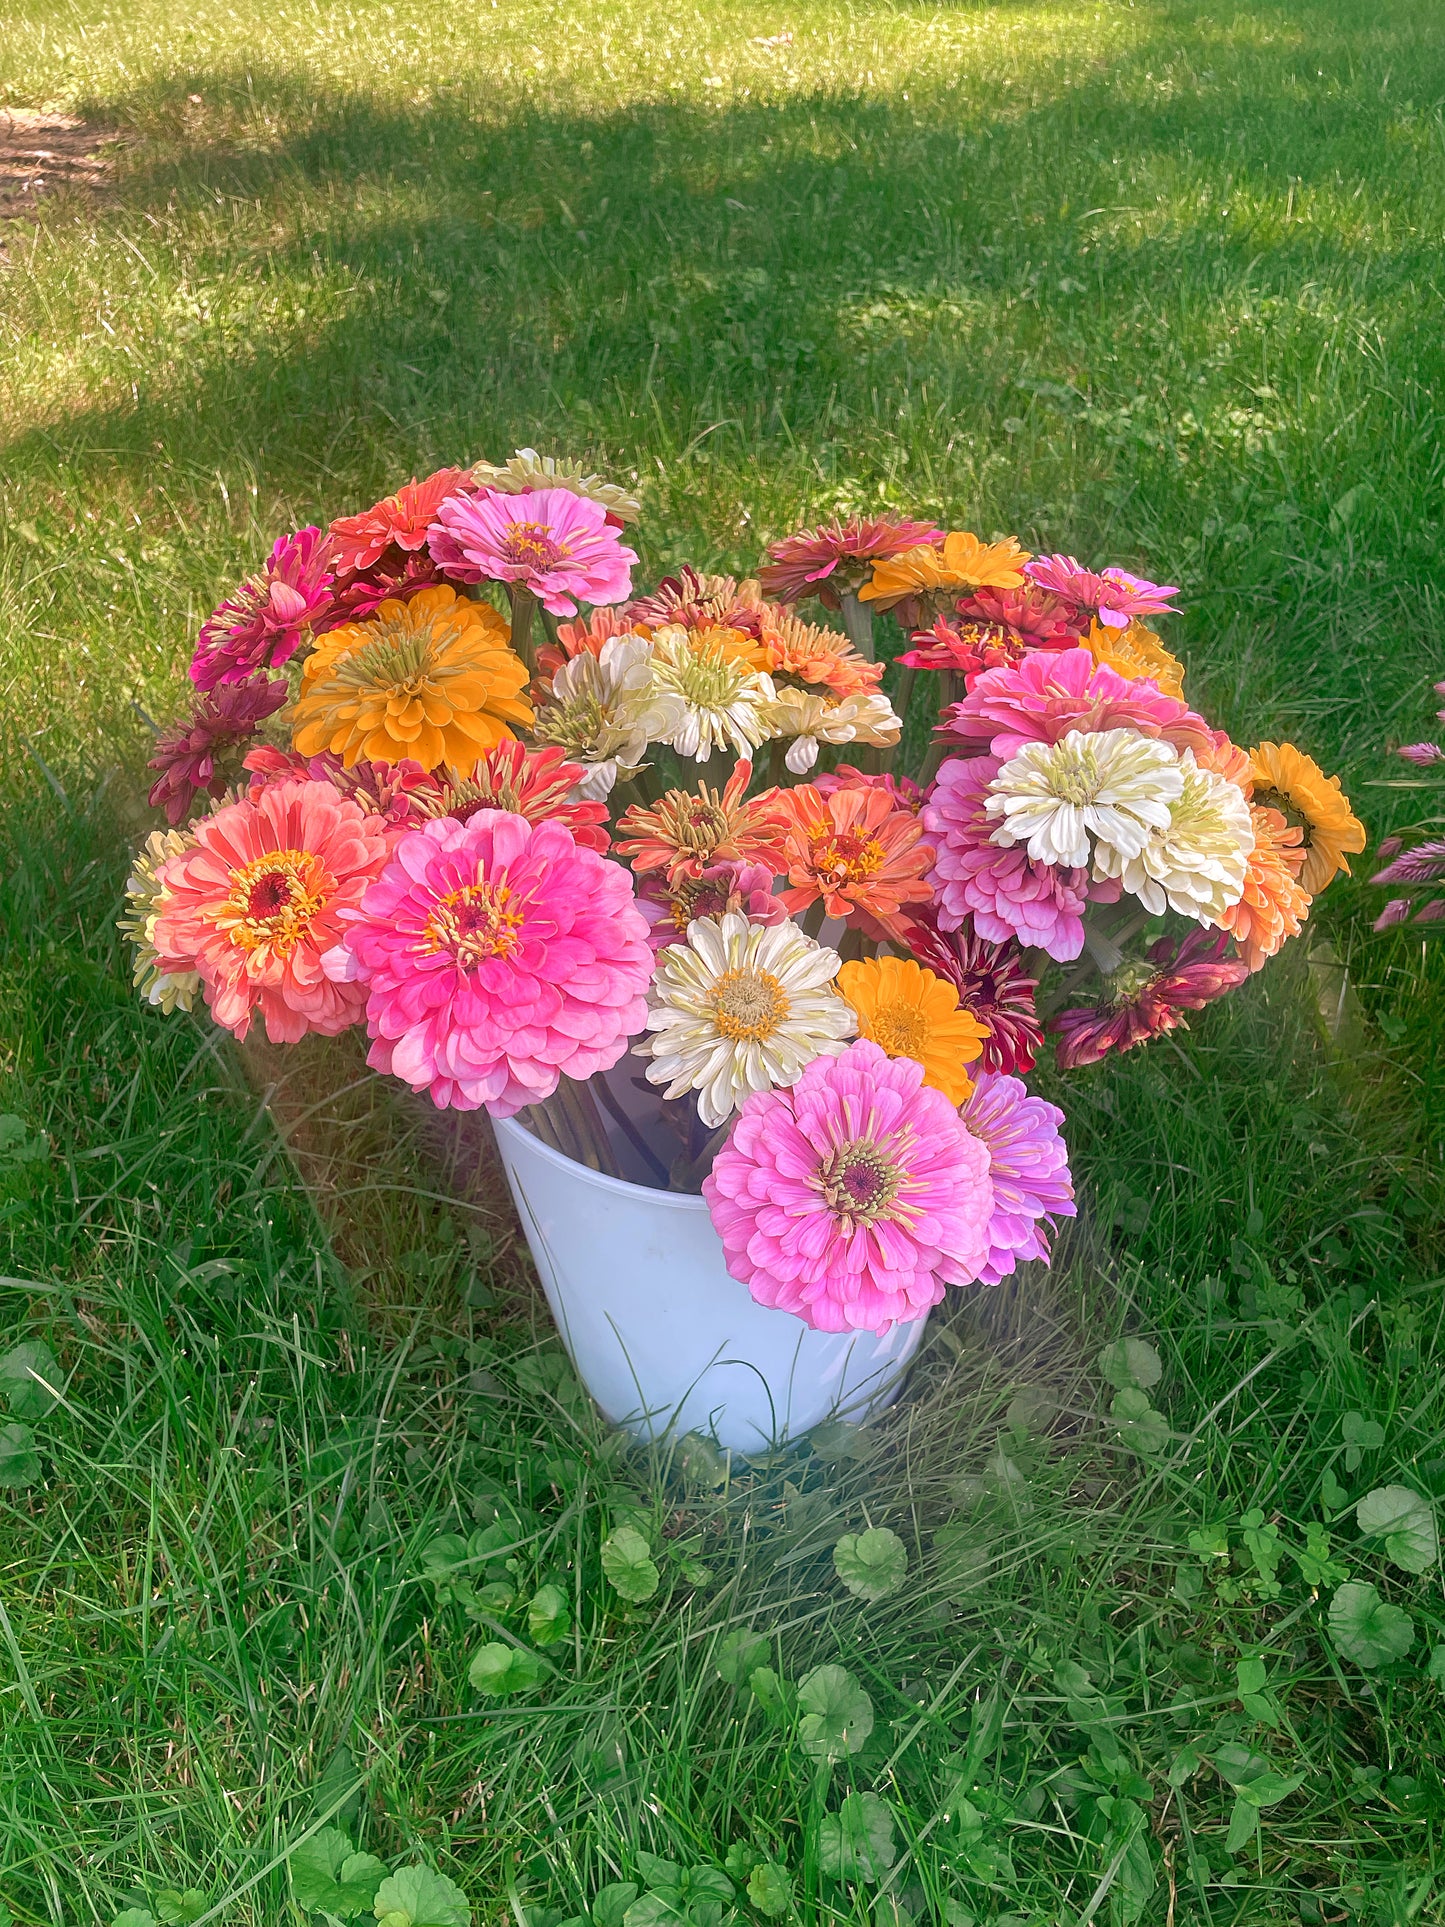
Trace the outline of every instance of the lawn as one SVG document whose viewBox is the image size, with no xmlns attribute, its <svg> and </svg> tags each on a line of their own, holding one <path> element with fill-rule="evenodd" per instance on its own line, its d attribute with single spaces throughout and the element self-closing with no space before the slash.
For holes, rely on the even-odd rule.
<svg viewBox="0 0 1445 1927">
<path fill-rule="evenodd" d="M 168 717 L 198 620 L 283 530 L 365 504 L 410 473 L 523 444 L 582 455 L 642 485 L 645 576 L 685 560 L 746 573 L 770 538 L 835 510 L 895 509 L 1137 567 L 1186 591 L 1173 635 L 1199 706 L 1243 740 L 1290 735 L 1342 775 L 1376 839 L 1405 815 L 1386 745 L 1429 733 L 1428 683 L 1445 673 L 1440 247 L 1445 234 L 1445 41 L 1433 0 L 980 2 L 599 0 L 424 9 L 369 0 L 13 0 L 0 23 L 0 105 L 63 109 L 117 138 L 108 175 L 0 228 L 0 1114 L 0 1349 L 43 1342 L 64 1372 L 62 1400 L 11 1393 L 40 1461 L 1 1434 L 0 1548 L 0 1923 L 294 1922 L 286 1855 L 324 1823 L 391 1865 L 418 1861 L 458 1882 L 486 1927 L 619 1926 L 629 1882 L 658 1896 L 631 1927 L 771 1920 L 1030 1925 L 1445 1920 L 1445 1608 L 1435 1567 L 1358 1529 L 1354 1502 L 1386 1484 L 1444 1498 L 1445 966 L 1420 938 L 1369 933 L 1380 892 L 1343 882 L 1293 953 L 1179 1039 L 1049 1086 L 1064 1104 L 1086 1212 L 1052 1273 L 940 1315 L 898 1412 L 758 1465 L 630 1452 L 596 1420 L 552 1337 L 482 1152 L 358 1082 L 347 1046 L 243 1062 L 208 1026 L 137 1007 L 113 924 L 143 805 L 147 719 Z M 904 1590 L 873 1604 L 839 1583 L 834 1544 L 868 1525 L 894 1528 L 909 1559 Z M 1374 1661 L 1328 1620 L 1340 1581 L 1378 1588 Z M 538 1655 L 510 1698 L 479 1696 L 468 1665 L 488 1642 Z M 628 1525 L 650 1542 L 658 1585 L 612 1583 L 600 1547 Z M 1166 1423 L 1121 1433 L 1108 1408 L 1132 1370 Z M 819 1755 L 839 1694 L 872 1730 L 836 1762 Z M 820 1717 L 817 1667 L 847 1668 Z"/>
</svg>

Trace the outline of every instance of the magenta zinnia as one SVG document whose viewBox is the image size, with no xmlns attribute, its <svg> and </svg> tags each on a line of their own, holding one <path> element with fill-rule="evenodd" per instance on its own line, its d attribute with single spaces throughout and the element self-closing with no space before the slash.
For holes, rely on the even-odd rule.
<svg viewBox="0 0 1445 1927">
<path fill-rule="evenodd" d="M 553 1093 L 563 1075 L 582 1081 L 617 1062 L 645 1020 L 653 956 L 627 871 L 577 844 L 561 822 L 530 823 L 522 815 L 484 810 L 464 824 L 443 817 L 403 837 L 327 962 L 328 972 L 365 987 L 370 1065 L 430 1094 L 438 1108 L 477 1109 L 505 1117 Z"/>
<path fill-rule="evenodd" d="M 980 1074 L 960 1110 L 964 1124 L 988 1148 L 995 1207 L 989 1225 L 989 1251 L 978 1277 L 983 1284 L 996 1285 L 1022 1261 L 1050 1259 L 1049 1220 L 1077 1215 L 1066 1145 L 1060 1135 L 1064 1112 L 1030 1093 L 1019 1078 Z"/>
<path fill-rule="evenodd" d="M 994 1200 L 987 1149 L 967 1128 L 945 1096 L 923 1083 L 923 1066 L 908 1057 L 890 1058 L 872 1041 L 858 1040 L 840 1055 L 816 1057 L 791 1088 L 756 1093 L 747 1099 L 703 1189 L 731 1271 L 760 1303 L 789 1311 L 816 1330 L 886 1332 L 894 1323 L 920 1318 L 943 1297 L 947 1285 L 972 1283 L 988 1260 Z"/>
<path fill-rule="evenodd" d="M 176 826 L 185 818 L 197 793 L 220 797 L 226 785 L 225 759 L 238 745 L 253 736 L 260 723 L 281 707 L 289 694 L 286 681 L 260 678 L 241 683 L 227 684 L 199 694 L 189 717 L 161 732 L 148 767 L 160 772 L 147 797 L 152 807 L 164 808 L 168 821 Z"/>
<path fill-rule="evenodd" d="M 1096 616 L 1104 626 L 1125 629 L 1134 618 L 1171 612 L 1173 606 L 1169 599 L 1180 592 L 1176 586 L 1154 584 L 1114 566 L 1097 573 L 1087 570 L 1071 556 L 1057 554 L 1034 557 L 1023 571 L 1034 584 L 1081 611 Z"/>
<path fill-rule="evenodd" d="M 559 487 L 508 495 L 492 490 L 442 501 L 429 541 L 432 557 L 450 578 L 468 582 L 491 580 L 524 588 L 555 616 L 574 617 L 579 600 L 601 605 L 622 602 L 629 594 L 636 553 L 621 543 L 601 504 Z"/>
<path fill-rule="evenodd" d="M 311 525 L 277 541 L 264 570 L 242 583 L 202 626 L 190 670 L 191 680 L 202 689 L 243 681 L 262 668 L 281 666 L 291 657 L 329 606 L 331 581 L 330 540 Z"/>
<path fill-rule="evenodd" d="M 1016 942 L 991 943 L 967 926 L 944 933 L 931 922 L 918 921 L 910 929 L 908 944 L 919 962 L 953 984 L 958 993 L 960 1008 L 968 1012 L 987 1033 L 979 1063 L 980 1070 L 995 1073 L 1027 1073 L 1034 1065 L 1044 1037 L 1035 1007 L 1036 980 L 1027 975 Z"/>
<path fill-rule="evenodd" d="M 875 561 L 942 540 L 944 532 L 931 524 L 904 519 L 854 517 L 846 522 L 836 521 L 780 539 L 769 546 L 767 563 L 758 572 L 762 591 L 782 603 L 793 603 L 813 594 L 836 610 L 840 592 L 852 592 L 866 579 Z"/>
<path fill-rule="evenodd" d="M 1088 649 L 1078 648 L 1056 653 L 1031 652 L 1016 663 L 980 674 L 965 698 L 947 710 L 935 734 L 942 740 L 963 745 L 973 754 L 985 748 L 1002 760 L 1009 760 L 1030 742 L 1057 743 L 1071 731 L 1095 734 L 1124 727 L 1208 757 L 1215 747 L 1213 734 L 1203 720 L 1178 699 L 1164 694 L 1151 680 L 1126 678 L 1105 664 L 1096 664 Z"/>
<path fill-rule="evenodd" d="M 1196 929 L 1180 943 L 1166 936 L 1150 947 L 1146 961 L 1125 964 L 1106 981 L 1103 997 L 1097 1004 L 1064 1010 L 1048 1026 L 1058 1036 L 1057 1061 L 1062 1069 L 1072 1069 L 1096 1063 L 1112 1051 L 1127 1051 L 1173 1029 L 1187 1026 L 1185 1012 L 1201 1008 L 1245 980 L 1249 973 L 1246 962 L 1227 956 L 1229 940 L 1226 935 Z"/>
</svg>

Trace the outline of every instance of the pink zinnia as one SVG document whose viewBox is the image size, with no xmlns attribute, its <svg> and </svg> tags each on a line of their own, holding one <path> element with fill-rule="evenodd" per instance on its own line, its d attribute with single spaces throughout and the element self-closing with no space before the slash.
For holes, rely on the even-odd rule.
<svg viewBox="0 0 1445 1927">
<path fill-rule="evenodd" d="M 916 547 L 942 541 L 945 532 L 931 524 L 904 519 L 876 518 L 868 521 L 855 517 L 844 523 L 839 520 L 783 538 L 768 547 L 768 560 L 758 572 L 763 593 L 783 603 L 793 603 L 815 593 L 830 609 L 839 607 L 839 591 L 853 591 L 869 573 L 872 563 Z"/>
<path fill-rule="evenodd" d="M 218 798 L 227 784 L 223 764 L 228 750 L 233 756 L 237 744 L 253 736 L 260 723 L 281 707 L 289 695 L 285 680 L 256 679 L 199 693 L 190 716 L 160 733 L 148 767 L 160 772 L 147 797 L 152 807 L 163 808 L 172 826 L 182 822 L 199 791 Z"/>
<path fill-rule="evenodd" d="M 329 603 L 331 580 L 330 539 L 313 525 L 277 540 L 264 570 L 247 580 L 202 625 L 190 670 L 191 680 L 202 689 L 243 681 L 260 669 L 280 666 L 290 659 Z"/>
<path fill-rule="evenodd" d="M 747 1100 L 703 1187 L 731 1274 L 747 1285 L 757 1302 L 793 1313 L 817 1331 L 882 1331 L 925 1315 L 951 1284 L 965 1285 L 977 1279 L 989 1255 L 994 1199 L 987 1150 L 941 1093 L 923 1084 L 923 1066 L 908 1057 L 890 1058 L 872 1041 L 858 1040 L 839 1056 L 815 1058 L 791 1088 L 754 1093 Z"/>
<path fill-rule="evenodd" d="M 1024 844 L 1002 849 L 990 840 L 997 825 L 985 812 L 989 786 L 1002 764 L 995 756 L 949 759 L 941 768 L 922 819 L 936 849 L 933 873 L 937 921 L 943 930 L 959 930 L 970 917 L 977 933 L 995 943 L 1015 938 L 1024 945 L 1042 948 L 1059 963 L 1076 959 L 1083 947 L 1082 914 L 1090 895 L 1088 870 L 1052 866 L 1029 858 Z"/>
<path fill-rule="evenodd" d="M 444 817 L 400 838 L 391 860 L 349 919 L 343 943 L 327 958 L 327 969 L 362 991 L 372 1043 L 367 1062 L 431 1096 L 438 1108 L 477 1109 L 506 1117 L 554 1092 L 562 1074 L 581 1081 L 617 1062 L 644 1023 L 653 958 L 628 871 L 577 844 L 564 825 L 489 809 L 462 824 Z"/>
<path fill-rule="evenodd" d="M 366 812 L 382 818 L 388 832 L 417 826 L 440 808 L 442 791 L 435 778 L 421 764 L 406 758 L 394 764 L 360 759 L 348 769 L 340 757 L 329 751 L 310 757 L 262 744 L 248 753 L 242 767 L 251 774 L 250 795 L 252 801 L 276 781 L 301 779 L 327 782 L 341 795 L 352 799 Z"/>
<path fill-rule="evenodd" d="M 334 520 L 330 527 L 336 571 L 352 574 L 372 569 L 389 551 L 416 552 L 426 548 L 428 534 L 443 500 L 469 486 L 466 472 L 453 468 L 440 469 L 420 483 L 414 479 L 363 513 Z"/>
<path fill-rule="evenodd" d="M 923 794 L 918 783 L 905 775 L 888 772 L 865 772 L 850 764 L 840 764 L 835 770 L 818 774 L 812 780 L 812 786 L 825 796 L 830 796 L 839 791 L 863 788 L 881 790 L 890 798 L 895 808 L 917 815 L 922 808 Z"/>
<path fill-rule="evenodd" d="M 1096 664 L 1088 649 L 1078 648 L 1057 653 L 1031 652 L 1016 663 L 981 674 L 964 699 L 947 710 L 935 734 L 942 740 L 960 744 L 972 753 L 986 746 L 992 755 L 1008 761 L 1030 742 L 1056 743 L 1072 730 L 1091 734 L 1124 727 L 1208 757 L 1215 739 L 1203 719 L 1148 679 L 1127 679 L 1105 664 Z"/>
<path fill-rule="evenodd" d="M 1180 593 L 1176 585 L 1156 585 L 1121 569 L 1112 567 L 1097 573 L 1086 570 L 1071 556 L 1056 554 L 1035 557 L 1025 565 L 1024 573 L 1039 587 L 1082 611 L 1097 615 L 1105 626 L 1125 629 L 1133 618 L 1174 611 L 1169 599 Z"/>
<path fill-rule="evenodd" d="M 1066 1145 L 1059 1133 L 1065 1114 L 1055 1106 L 1029 1093 L 1020 1079 L 981 1073 L 959 1112 L 966 1126 L 988 1148 L 995 1206 L 989 1226 L 990 1247 L 979 1280 L 995 1286 L 1023 1260 L 1049 1260 L 1049 1219 L 1077 1215 Z"/>
<path fill-rule="evenodd" d="M 634 551 L 622 544 L 602 505 L 564 489 L 543 489 L 507 495 L 491 490 L 442 502 L 429 539 L 432 556 L 447 575 L 461 581 L 493 580 L 520 586 L 536 597 L 552 615 L 571 617 L 577 613 L 578 600 L 607 605 L 625 600 L 631 592 L 631 568 L 639 560 Z"/>
<path fill-rule="evenodd" d="M 194 845 L 167 861 L 158 874 L 162 890 L 153 939 L 163 972 L 199 972 L 207 1004 L 217 1022 L 243 1039 L 259 1009 L 271 1042 L 295 1042 L 311 1031 L 334 1036 L 361 1018 L 365 989 L 331 980 L 322 967 L 322 954 L 340 939 L 343 913 L 354 911 L 387 858 L 384 825 L 324 782 L 280 781 L 251 799 L 225 807 L 193 826 Z"/>
<path fill-rule="evenodd" d="M 1180 941 L 1164 936 L 1150 948 L 1146 962 L 1127 963 L 1106 981 L 1103 997 L 1098 1004 L 1065 1010 L 1050 1021 L 1049 1030 L 1057 1035 L 1056 1060 L 1063 1070 L 1095 1064 L 1112 1051 L 1127 1051 L 1173 1029 L 1187 1026 L 1186 1011 L 1197 1010 L 1244 981 L 1250 973 L 1246 962 L 1227 956 L 1228 934 L 1196 930 Z"/>
<path fill-rule="evenodd" d="M 770 926 L 786 921 L 789 912 L 773 891 L 773 873 L 758 863 L 727 861 L 704 867 L 696 877 L 683 875 L 672 880 L 663 872 L 652 872 L 639 880 L 639 906 L 650 927 L 649 938 L 655 951 L 685 941 L 689 924 L 699 918 L 738 914 L 757 924 Z"/>
</svg>

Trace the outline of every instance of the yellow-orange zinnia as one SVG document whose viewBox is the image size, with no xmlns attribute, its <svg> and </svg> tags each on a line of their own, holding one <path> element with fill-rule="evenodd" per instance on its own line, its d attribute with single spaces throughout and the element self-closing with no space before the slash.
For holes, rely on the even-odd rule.
<svg viewBox="0 0 1445 1927">
<path fill-rule="evenodd" d="M 881 611 L 928 592 L 986 588 L 1014 589 L 1024 584 L 1023 565 L 1031 558 L 1012 537 L 994 544 L 984 544 L 972 532 L 956 531 L 946 534 L 940 545 L 923 545 L 875 562 L 871 579 L 859 591 L 859 600 L 875 603 Z"/>
<path fill-rule="evenodd" d="M 1303 822 L 1305 833 L 1305 859 L 1298 878 L 1301 888 L 1312 898 L 1318 895 L 1338 872 L 1350 873 L 1346 855 L 1362 853 L 1366 846 L 1366 830 L 1352 812 L 1337 776 L 1326 777 L 1318 765 L 1293 745 L 1264 742 L 1251 750 L 1256 803 L 1279 804 Z"/>
<path fill-rule="evenodd" d="M 1158 635 L 1136 620 L 1122 630 L 1111 628 L 1094 620 L 1082 641 L 1097 663 L 1105 664 L 1127 679 L 1151 679 L 1163 693 L 1183 701 L 1184 666 L 1163 645 Z"/>
<path fill-rule="evenodd" d="M 534 719 L 524 695 L 528 669 L 509 647 L 509 626 L 491 605 L 461 598 L 450 587 L 438 586 L 421 590 L 408 601 L 386 600 L 366 623 L 344 625 L 322 636 L 304 666 L 302 689 L 291 715 L 294 749 L 306 756 L 332 751 L 349 767 L 362 758 L 393 762 L 409 757 L 431 771 L 446 766 L 461 773 L 472 769 L 480 755 Z"/>
<path fill-rule="evenodd" d="M 1240 955 L 1251 972 L 1257 971 L 1290 937 L 1297 936 L 1312 901 L 1297 879 L 1305 857 L 1302 829 L 1289 824 L 1277 808 L 1252 804 L 1250 812 L 1255 841 L 1246 863 L 1245 884 L 1240 898 L 1220 917 L 1220 927 L 1232 933 Z"/>
<path fill-rule="evenodd" d="M 837 989 L 856 1014 L 859 1036 L 877 1043 L 890 1057 L 908 1057 L 923 1065 L 925 1083 L 941 1091 L 954 1106 L 961 1104 L 974 1088 L 964 1066 L 980 1057 L 988 1034 L 969 1012 L 960 1008 L 957 990 L 951 983 L 915 962 L 894 957 L 881 957 L 843 963 L 837 978 Z"/>
</svg>

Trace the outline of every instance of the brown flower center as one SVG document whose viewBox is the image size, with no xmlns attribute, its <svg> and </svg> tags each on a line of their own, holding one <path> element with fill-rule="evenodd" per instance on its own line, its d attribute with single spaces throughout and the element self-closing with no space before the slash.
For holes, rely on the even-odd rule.
<svg viewBox="0 0 1445 1927">
<path fill-rule="evenodd" d="M 708 997 L 719 1033 L 728 1040 L 762 1042 L 774 1035 L 789 1016 L 789 1001 L 780 980 L 767 970 L 736 968 L 721 974 Z"/>
<path fill-rule="evenodd" d="M 453 892 L 439 900 L 425 927 L 431 951 L 449 950 L 460 967 L 466 970 L 491 959 L 511 957 L 520 942 L 525 915 L 516 907 L 516 893 L 506 884 L 481 881 Z"/>
<path fill-rule="evenodd" d="M 824 1199 L 831 1210 L 842 1220 L 844 1229 L 851 1230 L 857 1224 L 900 1215 L 893 1209 L 902 1185 L 902 1171 L 872 1140 L 860 1140 L 842 1144 L 820 1168 L 819 1176 Z"/>
<path fill-rule="evenodd" d="M 320 859 L 312 852 L 290 849 L 267 853 L 234 873 L 226 918 L 232 944 L 248 953 L 267 945 L 282 959 L 288 958 L 308 932 L 312 921 L 326 901 L 330 879 Z"/>
</svg>

